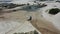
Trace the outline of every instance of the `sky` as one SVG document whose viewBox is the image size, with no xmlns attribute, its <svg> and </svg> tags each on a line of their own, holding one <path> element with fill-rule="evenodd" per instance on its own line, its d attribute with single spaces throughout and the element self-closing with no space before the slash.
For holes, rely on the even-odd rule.
<svg viewBox="0 0 60 34">
<path fill-rule="evenodd" d="M 1 1 L 13 1 L 11 0 L 0 0 Z"/>
<path fill-rule="evenodd" d="M 11 2 L 13 0 L 0 0 L 0 2 Z"/>
<path fill-rule="evenodd" d="M 0 2 L 3 1 L 1 2 L 12 1 L 26 1 L 24 2 L 30 1 L 34 1 L 32 0 L 0 0 Z M 48 1 L 49 0 L 47 0 L 47 1 Z"/>
<path fill-rule="evenodd" d="M 34 1 L 32 0 L 0 0 L 0 2 L 11 2 L 18 3 L 16 2 L 21 3 L 25 3 L 30 1 Z"/>
</svg>

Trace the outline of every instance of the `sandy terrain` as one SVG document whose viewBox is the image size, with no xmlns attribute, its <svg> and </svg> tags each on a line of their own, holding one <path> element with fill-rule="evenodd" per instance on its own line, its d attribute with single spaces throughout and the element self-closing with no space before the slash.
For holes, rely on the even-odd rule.
<svg viewBox="0 0 60 34">
<path fill-rule="evenodd" d="M 0 21 L 1 23 L 0 24 L 2 24 L 2 25 L 0 26 L 1 28 L 3 27 L 3 29 L 0 29 L 1 32 L 0 32 L 0 34 L 13 34 L 14 32 L 28 32 L 32 30 L 35 30 L 34 27 L 29 23 L 29 21 L 27 21 L 27 14 L 29 16 L 29 13 L 27 11 L 17 11 L 17 12 L 12 12 L 12 13 L 5 13 L 6 14 L 0 15 Z M 5 25 L 5 26 L 2 26 L 2 25 Z M 3 23 L 5 23 L 3 24 Z M 30 28 L 30 29 L 29 29 Z"/>
<path fill-rule="evenodd" d="M 35 28 L 43 34 L 60 34 L 58 30 L 55 28 L 51 22 L 45 20 L 41 14 L 41 12 L 37 11 L 38 12 L 33 12 L 21 11 L 16 11 L 18 12 L 7 13 L 3 15 L 1 15 L 5 18 L 0 18 L 0 20 L 14 20 L 15 21 L 16 20 L 20 22 L 20 21 L 24 23 L 26 20 L 27 22 L 27 17 L 25 16 L 32 16 L 32 20 L 30 21 L 34 27 L 37 27 Z"/>
</svg>

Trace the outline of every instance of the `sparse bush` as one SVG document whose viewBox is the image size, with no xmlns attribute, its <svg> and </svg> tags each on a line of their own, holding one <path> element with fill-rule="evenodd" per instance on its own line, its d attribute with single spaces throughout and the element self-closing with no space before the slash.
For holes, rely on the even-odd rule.
<svg viewBox="0 0 60 34">
<path fill-rule="evenodd" d="M 50 9 L 49 11 L 49 15 L 50 14 L 54 15 L 60 12 L 60 9 L 56 8 L 52 9 Z"/>
<path fill-rule="evenodd" d="M 35 29 L 34 34 L 38 34 L 38 33 Z"/>
</svg>

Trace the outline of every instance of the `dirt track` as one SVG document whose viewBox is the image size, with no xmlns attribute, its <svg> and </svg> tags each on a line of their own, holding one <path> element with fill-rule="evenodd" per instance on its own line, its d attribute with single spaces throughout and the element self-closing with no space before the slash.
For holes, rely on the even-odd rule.
<svg viewBox="0 0 60 34">
<path fill-rule="evenodd" d="M 33 19 L 30 21 L 35 28 L 36 26 L 36 30 L 37 29 L 43 34 L 58 34 L 58 30 L 53 26 L 51 22 L 49 22 L 42 18 L 42 17 L 39 12 L 32 12 L 20 11 L 16 11 L 18 12 L 8 13 L 7 13 L 3 15 L 4 17 L 4 19 L 13 20 L 23 21 L 21 22 L 27 21 L 27 16 L 26 18 L 27 15 L 30 16 L 28 15 L 32 16 Z"/>
</svg>

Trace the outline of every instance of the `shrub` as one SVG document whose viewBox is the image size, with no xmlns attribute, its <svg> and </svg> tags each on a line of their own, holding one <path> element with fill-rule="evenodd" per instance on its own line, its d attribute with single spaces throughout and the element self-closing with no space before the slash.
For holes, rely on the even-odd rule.
<svg viewBox="0 0 60 34">
<path fill-rule="evenodd" d="M 56 8 L 51 9 L 49 10 L 49 14 L 55 15 L 56 14 L 60 12 L 60 9 Z"/>
</svg>

